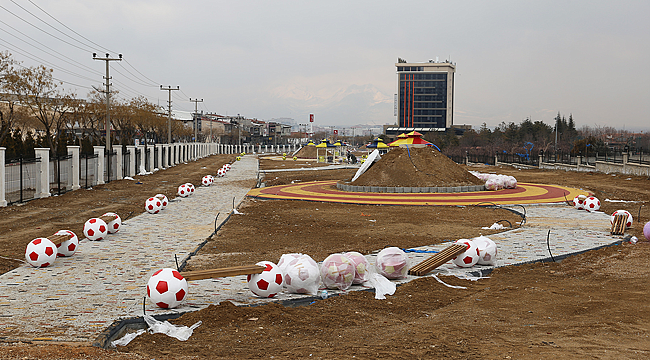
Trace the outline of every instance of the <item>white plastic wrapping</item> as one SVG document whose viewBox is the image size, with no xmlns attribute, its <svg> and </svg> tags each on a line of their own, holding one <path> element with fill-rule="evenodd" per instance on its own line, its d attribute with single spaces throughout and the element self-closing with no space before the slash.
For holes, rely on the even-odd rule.
<svg viewBox="0 0 650 360">
<path fill-rule="evenodd" d="M 293 293 L 317 295 L 320 279 L 320 274 L 318 265 L 309 255 L 301 254 L 284 254 L 281 259 L 279 265 L 284 275 L 284 284 L 288 292 Z M 285 255 L 290 255 L 286 257 Z"/>
<path fill-rule="evenodd" d="M 396 290 L 396 285 L 389 280 L 384 276 L 373 271 L 368 273 L 368 281 L 363 285 L 368 286 L 375 288 L 375 299 L 379 299 L 381 300 L 386 299 L 386 295 L 393 295 Z"/>
<path fill-rule="evenodd" d="M 353 284 L 361 284 L 369 280 L 370 275 L 369 273 L 370 269 L 370 265 L 368 261 L 365 256 L 358 252 L 349 252 L 344 254 L 354 263 L 355 269 L 355 276 L 353 280 Z"/>
<path fill-rule="evenodd" d="M 376 259 L 376 266 L 378 273 L 389 279 L 402 279 L 406 277 L 409 269 L 409 263 L 408 258 L 402 250 L 396 247 L 388 247 L 380 251 Z"/>
<path fill-rule="evenodd" d="M 355 275 L 355 270 L 354 263 L 348 257 L 343 254 L 330 254 L 323 262 L 321 266 L 320 272 L 323 283 L 326 287 L 331 289 L 346 290 L 351 286 Z"/>
<path fill-rule="evenodd" d="M 478 248 L 479 252 L 479 259 L 477 263 L 480 265 L 491 265 L 493 266 L 497 264 L 497 247 L 496 243 L 487 237 L 483 236 L 475 237 L 471 241 L 476 244 Z"/>
<path fill-rule="evenodd" d="M 481 180 L 485 181 L 486 190 L 513 189 L 517 187 L 517 180 L 512 176 L 496 174 L 490 174 L 475 172 L 469 172 Z"/>
</svg>

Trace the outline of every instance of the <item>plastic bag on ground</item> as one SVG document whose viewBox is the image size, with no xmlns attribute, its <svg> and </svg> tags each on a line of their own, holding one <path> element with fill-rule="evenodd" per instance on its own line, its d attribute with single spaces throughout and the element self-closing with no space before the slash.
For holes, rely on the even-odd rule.
<svg viewBox="0 0 650 360">
<path fill-rule="evenodd" d="M 143 317 L 149 326 L 148 330 L 150 334 L 162 333 L 175 338 L 181 341 L 186 341 L 192 334 L 194 329 L 201 325 L 201 320 L 190 327 L 184 326 L 177 326 L 173 325 L 167 321 L 162 322 L 157 320 L 148 314 Z"/>
<path fill-rule="evenodd" d="M 141 329 L 136 332 L 127 334 L 121 338 L 113 341 L 112 340 L 111 345 L 112 347 L 121 346 L 125 346 L 129 344 L 134 338 L 140 335 L 146 331 L 147 330 Z"/>
<path fill-rule="evenodd" d="M 393 283 L 384 276 L 374 272 L 370 272 L 368 277 L 368 281 L 364 283 L 365 286 L 369 286 L 375 288 L 375 299 L 379 299 L 381 300 L 386 299 L 386 295 L 393 295 L 396 290 L 396 284 Z"/>
</svg>

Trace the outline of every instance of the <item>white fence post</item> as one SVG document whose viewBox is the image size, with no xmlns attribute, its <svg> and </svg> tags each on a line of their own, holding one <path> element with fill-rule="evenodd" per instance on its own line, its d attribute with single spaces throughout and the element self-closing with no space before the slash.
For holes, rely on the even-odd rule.
<svg viewBox="0 0 650 360">
<path fill-rule="evenodd" d="M 104 146 L 93 146 L 94 152 L 97 156 L 97 164 L 96 181 L 96 185 L 104 184 L 105 183 L 104 178 L 104 163 L 105 159 L 104 152 Z"/>
<path fill-rule="evenodd" d="M 80 189 L 80 146 L 72 146 L 68 145 L 67 148 L 68 155 L 72 156 L 70 160 L 71 164 L 69 170 L 70 170 L 69 179 L 69 184 L 72 190 L 76 190 Z"/>
<path fill-rule="evenodd" d="M 6 186 L 5 165 L 5 159 L 6 147 L 0 147 L 0 207 L 7 207 L 6 194 Z"/>
<path fill-rule="evenodd" d="M 139 174 L 146 172 L 145 167 L 145 156 L 146 154 L 143 145 L 138 145 L 137 147 L 140 151 L 140 159 L 139 168 L 136 170 L 138 175 Z"/>
<path fill-rule="evenodd" d="M 153 173 L 154 167 L 154 166 L 155 146 L 148 146 L 149 150 L 150 150 L 149 157 L 149 169 L 147 169 L 148 171 Z"/>
<path fill-rule="evenodd" d="M 115 150 L 116 154 L 116 179 L 118 180 L 123 179 L 124 175 L 123 174 L 123 150 L 122 145 L 116 145 L 112 148 Z"/>
<path fill-rule="evenodd" d="M 35 154 L 36 158 L 40 158 L 39 171 L 39 175 L 37 178 L 37 187 L 36 192 L 34 198 L 43 198 L 51 196 L 51 194 L 49 191 L 49 148 L 35 148 Z"/>
<path fill-rule="evenodd" d="M 126 146 L 128 153 L 129 151 L 129 167 L 128 174 L 124 174 L 127 176 L 131 177 L 135 176 L 135 171 L 136 171 L 135 167 L 136 159 L 136 146 L 132 145 L 128 145 Z"/>
<path fill-rule="evenodd" d="M 156 144 L 155 147 L 158 151 L 157 161 L 158 165 L 158 169 L 160 169 L 164 168 L 162 164 L 162 159 L 163 159 L 162 155 L 163 151 L 163 144 Z"/>
</svg>

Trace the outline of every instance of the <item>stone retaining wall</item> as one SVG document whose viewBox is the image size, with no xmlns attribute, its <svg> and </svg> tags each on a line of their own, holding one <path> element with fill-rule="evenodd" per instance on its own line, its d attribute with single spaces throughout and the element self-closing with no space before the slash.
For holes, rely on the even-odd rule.
<svg viewBox="0 0 650 360">
<path fill-rule="evenodd" d="M 468 192 L 485 191 L 485 185 L 460 186 L 452 187 L 389 187 L 367 186 L 357 186 L 338 182 L 337 185 L 337 189 L 344 191 L 353 192 L 384 193 L 455 193 Z"/>
</svg>

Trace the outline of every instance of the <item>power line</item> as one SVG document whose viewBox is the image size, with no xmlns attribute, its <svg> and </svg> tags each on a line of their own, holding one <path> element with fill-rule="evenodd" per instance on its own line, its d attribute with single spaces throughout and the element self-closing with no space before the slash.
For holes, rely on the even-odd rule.
<svg viewBox="0 0 650 360">
<path fill-rule="evenodd" d="M 53 79 L 60 82 L 72 85 L 79 87 L 84 88 L 91 90 L 93 90 L 92 88 L 82 85 L 81 85 L 56 78 L 57 77 L 52 76 L 52 80 Z M 18 66 L 25 69 L 28 69 L 28 67 L 26 67 L 20 64 L 15 64 Z"/>
<path fill-rule="evenodd" d="M 158 82 L 156 82 L 147 77 L 134 67 L 127 61 L 129 60 L 124 59 L 124 62 L 130 66 L 132 68 L 139 74 L 141 75 L 146 79 L 150 81 L 155 84 L 158 84 Z"/>
<path fill-rule="evenodd" d="M 85 46 L 87 46 L 87 45 L 76 39 L 56 28 L 50 24 L 46 22 L 19 4 L 14 0 L 11 0 L 12 3 L 17 6 L 43 23 L 62 34 L 75 41 Z"/>
<path fill-rule="evenodd" d="M 121 63 L 118 63 L 119 66 L 125 71 L 135 78 L 139 80 L 141 80 L 142 79 L 138 79 L 137 75 L 134 74 L 128 70 L 128 69 L 121 65 Z M 131 79 L 130 80 L 132 81 L 143 86 L 152 87 L 158 87 L 158 85 L 149 85 L 142 82 L 137 82 Z"/>
<path fill-rule="evenodd" d="M 115 53 L 116 52 L 106 48 L 105 48 L 80 34 L 71 28 L 67 26 L 47 12 L 40 7 L 32 1 L 28 0 L 30 3 L 47 15 L 58 23 L 82 38 L 91 43 L 94 45 L 98 46 L 104 50 L 106 51 Z"/>
<path fill-rule="evenodd" d="M 8 12 L 24 22 L 33 27 L 67 44 L 81 50 L 85 52 L 92 52 L 92 50 L 82 48 L 78 46 L 60 38 L 40 28 L 12 12 L 3 6 L 0 5 L 0 8 Z"/>
<path fill-rule="evenodd" d="M 96 75 L 101 74 L 93 69 L 84 65 L 44 44 L 29 36 L 14 28 L 8 24 L 1 20 L 0 22 L 10 28 L 29 39 L 38 44 L 58 54 L 67 59 L 71 62 L 78 64 L 77 68 L 78 67 L 90 72 L 94 73 Z M 0 30 L 26 43 L 31 45 L 30 43 L 13 34 L 9 33 L 7 30 L 0 28 Z M 39 49 L 49 55 L 64 61 L 66 61 L 56 56 L 43 50 Z"/>
<path fill-rule="evenodd" d="M 55 69 L 73 76 L 87 80 L 94 81 L 94 79 L 81 75 L 59 67 L 41 58 L 6 41 L 7 40 L 0 39 L 6 43 L 4 46 L 7 48 L 13 47 L 15 49 L 13 51 L 32 60 L 46 64 L 50 66 Z M 10 46 L 5 45 L 9 44 Z"/>
</svg>

